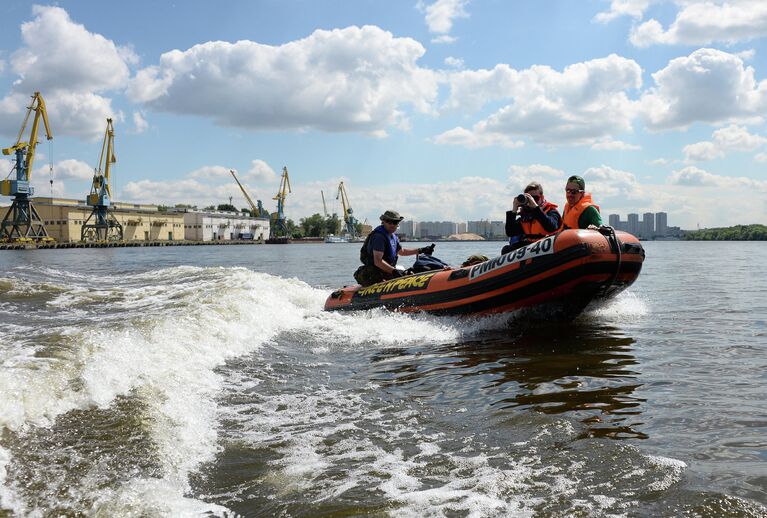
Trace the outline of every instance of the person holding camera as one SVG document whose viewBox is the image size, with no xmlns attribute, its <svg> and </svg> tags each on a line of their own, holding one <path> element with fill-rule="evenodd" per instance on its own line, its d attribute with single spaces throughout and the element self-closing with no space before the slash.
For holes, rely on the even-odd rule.
<svg viewBox="0 0 767 518">
<path fill-rule="evenodd" d="M 398 256 L 407 256 L 419 254 L 431 255 L 435 248 L 435 244 L 419 248 L 403 248 L 399 242 L 396 231 L 403 218 L 397 211 L 387 210 L 380 217 L 382 224 L 375 228 L 367 237 L 360 250 L 360 260 L 363 264 L 354 273 L 355 280 L 363 287 L 402 276 L 403 272 L 396 268 Z"/>
<path fill-rule="evenodd" d="M 506 253 L 558 232 L 562 224 L 562 219 L 556 205 L 548 201 L 544 198 L 543 188 L 539 182 L 532 182 L 524 188 L 524 193 L 516 196 L 513 202 L 512 210 L 506 212 L 506 222 L 505 227 L 506 235 L 510 238 L 509 243 L 503 247 L 502 253 Z"/>
</svg>

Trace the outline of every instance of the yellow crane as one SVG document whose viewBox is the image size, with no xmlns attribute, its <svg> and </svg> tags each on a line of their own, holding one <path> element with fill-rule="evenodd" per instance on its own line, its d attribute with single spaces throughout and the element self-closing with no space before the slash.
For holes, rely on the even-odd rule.
<svg viewBox="0 0 767 518">
<path fill-rule="evenodd" d="M 238 179 L 234 170 L 229 170 L 241 190 L 246 200 L 250 206 L 252 212 L 255 217 L 269 217 L 268 213 L 263 207 L 261 200 L 257 200 L 257 204 L 253 202 L 251 198 L 244 187 Z"/>
<path fill-rule="evenodd" d="M 347 193 L 343 181 L 341 181 L 338 188 L 336 199 L 340 198 L 343 208 L 344 230 L 349 236 L 353 238 L 356 237 L 356 226 L 358 222 L 353 215 L 353 210 L 349 201 Z"/>
<path fill-rule="evenodd" d="M 0 182 L 0 195 L 14 197 L 12 204 L 0 224 L 0 241 L 46 241 L 51 240 L 31 201 L 30 197 L 34 194 L 34 189 L 30 183 L 38 135 L 40 118 L 42 118 L 48 141 L 53 138 L 49 125 L 45 102 L 40 92 L 34 92 L 31 103 L 27 108 L 27 112 L 15 144 L 10 147 L 2 149 L 4 155 L 15 154 L 15 179 L 5 179 Z M 34 115 L 29 140 L 25 142 L 22 138 L 30 117 L 34 111 Z"/>
<path fill-rule="evenodd" d="M 277 193 L 273 199 L 277 201 L 277 213 L 274 227 L 274 236 L 287 236 L 288 233 L 287 222 L 284 211 L 285 207 L 285 201 L 288 193 L 292 192 L 291 190 L 289 177 L 287 167 L 283 167 L 283 173 L 280 181 L 280 185 Z"/>
<path fill-rule="evenodd" d="M 324 192 L 325 191 L 321 190 L 321 194 L 323 205 L 323 209 L 325 218 L 328 218 L 329 216 L 328 211 L 327 213 L 326 201 L 324 196 Z"/>
<path fill-rule="evenodd" d="M 110 183 L 111 167 L 116 161 L 114 150 L 114 129 L 112 119 L 108 117 L 102 145 L 98 168 L 94 173 L 91 190 L 86 199 L 87 204 L 93 207 L 92 211 L 81 227 L 81 241 L 121 241 L 123 237 L 123 227 L 116 219 L 111 209 L 111 194 Z"/>
</svg>

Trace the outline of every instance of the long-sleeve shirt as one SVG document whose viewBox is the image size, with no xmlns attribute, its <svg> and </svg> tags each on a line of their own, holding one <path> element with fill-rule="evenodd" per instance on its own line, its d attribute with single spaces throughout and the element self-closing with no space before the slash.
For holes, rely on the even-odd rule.
<svg viewBox="0 0 767 518">
<path fill-rule="evenodd" d="M 533 218 L 539 222 L 547 232 L 555 232 L 561 225 L 561 216 L 557 209 L 553 208 L 547 212 L 545 214 L 540 207 L 536 207 L 532 212 Z M 522 238 L 524 235 L 520 221 L 521 216 L 513 211 L 507 211 L 506 216 L 505 231 L 507 236 L 511 238 Z"/>
</svg>

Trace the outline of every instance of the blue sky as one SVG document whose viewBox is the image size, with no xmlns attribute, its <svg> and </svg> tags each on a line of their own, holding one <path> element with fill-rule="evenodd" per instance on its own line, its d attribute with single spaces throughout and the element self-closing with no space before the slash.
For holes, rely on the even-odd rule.
<svg viewBox="0 0 767 518">
<path fill-rule="evenodd" d="M 548 199 L 563 206 L 563 183 L 570 174 L 582 174 L 604 214 L 667 211 L 670 224 L 689 228 L 767 222 L 767 80 L 767 3 L 760 0 L 529 0 L 176 1 L 93 2 L 63 0 L 51 5 L 8 0 L 0 29 L 0 138 L 13 145 L 30 95 L 38 89 L 46 99 L 54 140 L 40 144 L 33 179 L 38 195 L 50 195 L 49 172 L 52 164 L 55 195 L 83 198 L 88 191 L 107 117 L 115 119 L 114 198 L 119 201 L 205 205 L 229 202 L 245 207 L 245 201 L 227 170 L 235 168 L 252 195 L 273 211 L 281 167 L 288 166 L 293 189 L 285 212 L 294 220 L 322 211 L 320 190 L 324 190 L 331 211 L 339 209 L 334 193 L 343 179 L 357 217 L 372 223 L 389 207 L 417 220 L 502 219 L 514 196 L 531 180 L 542 181 Z M 3 177 L 12 163 L 2 160 Z"/>
</svg>

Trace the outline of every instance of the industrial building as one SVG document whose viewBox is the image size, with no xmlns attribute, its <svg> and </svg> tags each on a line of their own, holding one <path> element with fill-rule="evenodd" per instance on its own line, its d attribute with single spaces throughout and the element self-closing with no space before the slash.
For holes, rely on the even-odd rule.
<svg viewBox="0 0 767 518">
<path fill-rule="evenodd" d="M 237 212 L 215 211 L 200 211 L 193 209 L 172 209 L 161 212 L 156 205 L 112 202 L 111 211 L 124 230 L 123 241 L 181 241 L 185 240 L 200 241 L 263 240 L 269 238 L 270 222 L 268 218 L 253 218 Z M 81 200 L 39 197 L 34 199 L 34 205 L 41 220 L 51 238 L 60 243 L 72 243 L 80 241 L 83 224 L 91 213 L 93 208 Z M 4 216 L 9 207 L 0 207 L 0 219 Z"/>
<path fill-rule="evenodd" d="M 175 214 L 183 215 L 184 233 L 184 239 L 198 241 L 260 240 L 268 239 L 270 235 L 270 221 L 268 217 L 251 217 L 239 212 L 221 211 L 210 211 L 191 209 L 183 209 Z"/>
<path fill-rule="evenodd" d="M 160 212 L 156 205 L 113 203 L 112 208 L 115 217 L 124 229 L 123 241 L 179 241 L 184 239 L 184 218 L 182 213 Z M 82 225 L 92 212 L 92 207 L 87 205 L 84 200 L 43 197 L 36 197 L 33 202 L 37 212 L 50 237 L 61 243 L 77 242 L 81 240 Z M 2 207 L 0 211 L 0 217 L 4 216 L 9 207 Z"/>
</svg>

